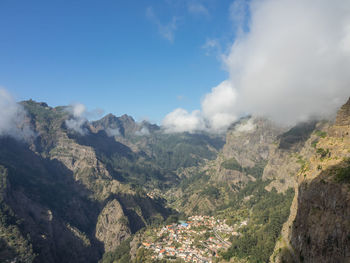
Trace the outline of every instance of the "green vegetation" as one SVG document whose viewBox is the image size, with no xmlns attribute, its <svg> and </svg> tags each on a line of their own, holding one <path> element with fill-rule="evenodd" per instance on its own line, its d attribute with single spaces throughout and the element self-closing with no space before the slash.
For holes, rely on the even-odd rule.
<svg viewBox="0 0 350 263">
<path fill-rule="evenodd" d="M 315 148 L 317 147 L 318 139 L 316 139 L 312 141 L 311 144 L 312 147 Z"/>
<path fill-rule="evenodd" d="M 212 185 L 209 185 L 205 187 L 200 193 L 202 195 L 208 196 L 210 198 L 215 198 L 215 199 L 219 198 L 220 194 L 220 192 L 217 187 L 216 187 Z"/>
<path fill-rule="evenodd" d="M 150 148 L 152 158 L 155 162 L 157 164 L 167 170 L 175 170 L 181 167 L 188 167 L 195 166 L 203 162 L 204 159 L 212 160 L 216 158 L 217 150 L 221 149 L 224 143 L 223 139 L 220 137 L 215 137 L 204 134 L 201 135 L 197 134 L 195 135 L 187 133 L 174 134 L 156 133 L 149 138 L 149 143 L 146 147 Z"/>
<path fill-rule="evenodd" d="M 297 161 L 297 163 L 301 165 L 300 170 L 302 172 L 304 172 L 308 170 L 309 166 L 309 162 L 308 162 L 304 159 L 303 158 L 303 157 L 299 155 Z"/>
<path fill-rule="evenodd" d="M 313 121 L 309 122 L 301 123 L 291 128 L 291 129 L 280 136 L 279 135 L 280 141 L 279 147 L 282 149 L 290 149 L 294 146 L 298 146 L 305 142 L 310 136 L 314 130 L 316 126 L 316 121 Z"/>
<path fill-rule="evenodd" d="M 230 203 L 232 206 L 221 212 L 221 216 L 228 215 L 233 212 L 236 215 L 241 215 L 232 222 L 228 221 L 229 224 L 238 223 L 245 218 L 248 222 L 247 226 L 243 226 L 240 230 L 242 235 L 232 239 L 232 246 L 225 252 L 220 253 L 223 259 L 228 260 L 233 257 L 247 260 L 250 262 L 268 262 L 269 258 L 273 251 L 276 242 L 280 234 L 281 229 L 289 214 L 290 207 L 294 194 L 293 189 L 289 189 L 285 194 L 279 194 L 274 188 L 270 193 L 264 189 L 268 182 L 258 180 L 255 182 L 250 182 L 247 186 L 237 193 L 234 199 Z M 247 200 L 244 200 L 247 196 L 251 197 Z M 235 218 L 232 214 L 231 217 Z"/>
<path fill-rule="evenodd" d="M 330 156 L 330 152 L 329 149 L 326 149 L 326 150 L 322 148 L 317 148 L 316 152 L 320 157 L 321 160 L 328 156 Z"/>
<path fill-rule="evenodd" d="M 256 166 L 243 168 L 243 171 L 247 174 L 251 175 L 257 179 L 260 179 L 262 177 L 264 169 L 267 163 L 266 161 L 262 161 L 257 163 L 254 165 Z"/>
<path fill-rule="evenodd" d="M 327 135 L 328 134 L 324 131 L 316 130 L 314 133 L 318 136 L 322 138 L 325 138 Z"/>
<path fill-rule="evenodd" d="M 250 167 L 242 167 L 235 158 L 231 158 L 231 159 L 226 160 L 221 163 L 221 167 L 222 167 L 229 170 L 236 170 L 251 175 L 256 178 L 261 178 L 263 171 L 266 165 L 266 162 L 264 161 L 259 162 L 254 165 L 256 166 Z"/>
<path fill-rule="evenodd" d="M 342 167 L 337 167 L 333 169 L 335 169 L 334 174 L 335 172 L 335 178 L 336 182 L 341 183 L 350 183 L 350 158 L 348 158 L 344 160 L 344 166 Z"/>
<path fill-rule="evenodd" d="M 235 158 L 231 158 L 231 159 L 226 160 L 221 163 L 221 167 L 222 167 L 226 169 L 233 170 L 242 171 L 243 168 L 242 167 Z"/>
<path fill-rule="evenodd" d="M 128 263 L 131 261 L 130 256 L 130 246 L 131 238 L 129 238 L 125 240 L 112 252 L 108 252 L 104 253 L 103 258 L 98 262 L 101 263 Z"/>
<path fill-rule="evenodd" d="M 33 251 L 29 235 L 25 236 L 21 229 L 23 222 L 17 218 L 11 208 L 5 203 L 4 198 L 5 193 L 6 195 L 7 179 L 7 171 L 4 167 L 0 165 L 0 262 L 12 262 L 18 260 L 21 262 L 32 262 L 36 256 Z"/>
<path fill-rule="evenodd" d="M 199 188 L 202 189 L 203 185 L 202 183 L 206 183 L 209 181 L 210 177 L 205 173 L 197 172 L 192 175 L 192 176 L 187 178 L 183 178 L 180 183 L 180 186 L 183 192 L 184 191 L 189 187 L 192 186 L 197 186 L 197 184 Z"/>
</svg>

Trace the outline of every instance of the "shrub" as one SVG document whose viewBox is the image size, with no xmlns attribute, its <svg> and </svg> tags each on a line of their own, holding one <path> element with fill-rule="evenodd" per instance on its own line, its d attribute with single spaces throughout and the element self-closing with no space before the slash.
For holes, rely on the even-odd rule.
<svg viewBox="0 0 350 263">
<path fill-rule="evenodd" d="M 221 167 L 222 167 L 229 170 L 233 170 L 242 171 L 242 167 L 235 158 L 230 158 L 232 159 L 225 160 L 225 161 L 221 163 Z"/>
</svg>

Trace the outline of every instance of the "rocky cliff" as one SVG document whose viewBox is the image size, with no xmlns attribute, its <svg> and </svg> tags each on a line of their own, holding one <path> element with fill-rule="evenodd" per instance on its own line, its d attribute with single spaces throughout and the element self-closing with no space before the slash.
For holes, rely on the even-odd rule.
<svg viewBox="0 0 350 263">
<path fill-rule="evenodd" d="M 103 242 L 106 252 L 113 250 L 120 245 L 121 241 L 125 240 L 126 238 L 130 237 L 131 234 L 128 217 L 124 213 L 122 207 L 118 201 L 114 199 L 108 203 L 101 212 L 98 219 L 96 227 L 96 238 L 102 242 Z"/>
<path fill-rule="evenodd" d="M 324 127 L 324 130 L 320 138 L 309 142 L 315 149 L 312 155 L 308 154 L 309 158 L 305 159 L 303 166 L 296 175 L 296 195 L 292 204 L 290 217 L 283 228 L 281 241 L 277 244 L 274 255 L 270 258 L 272 262 L 350 262 L 349 224 L 350 220 L 350 209 L 349 205 L 350 197 L 350 138 L 349 134 L 350 130 L 350 99 L 338 112 L 334 125 Z"/>
</svg>

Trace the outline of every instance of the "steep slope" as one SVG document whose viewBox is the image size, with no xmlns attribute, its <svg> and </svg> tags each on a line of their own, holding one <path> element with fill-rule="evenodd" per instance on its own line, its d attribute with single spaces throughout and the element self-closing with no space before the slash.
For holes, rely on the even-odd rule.
<svg viewBox="0 0 350 263">
<path fill-rule="evenodd" d="M 239 262 L 264 262 L 268 260 L 280 235 L 283 223 L 287 220 L 294 193 L 293 189 L 297 182 L 295 175 L 300 169 L 306 169 L 306 160 L 316 153 L 315 145 L 324 135 L 323 131 L 329 127 L 328 123 L 312 121 L 299 124 L 289 129 L 278 127 L 266 119 L 249 117 L 242 119 L 233 125 L 227 133 L 225 146 L 215 161 L 209 161 L 203 166 L 187 168 L 181 171 L 181 189 L 169 194 L 173 207 L 178 207 L 188 215 L 197 214 L 210 214 L 222 219 L 226 219 L 229 224 L 240 233 L 237 237 L 231 240 L 232 246 L 228 251 L 222 254 L 222 260 L 233 260 Z M 246 222 L 246 226 L 241 228 L 237 227 L 243 222 Z"/>
<path fill-rule="evenodd" d="M 137 123 L 129 116 L 116 117 L 109 114 L 99 121 L 91 123 L 83 119 L 76 119 L 68 107 L 51 108 L 45 103 L 38 103 L 31 100 L 21 103 L 28 113 L 27 120 L 36 136 L 28 141 L 20 142 L 8 137 L 0 137 L 0 155 L 1 177 L 4 182 L 1 195 L 1 220 L 0 258 L 11 261 L 30 262 L 97 262 L 104 252 L 113 251 L 126 240 L 142 228 L 162 222 L 175 211 L 166 207 L 166 203 L 159 193 L 179 184 L 176 168 L 203 163 L 205 158 L 214 159 L 223 142 L 220 137 L 207 135 L 179 134 L 163 134 L 158 126 L 145 122 Z M 81 127 L 71 128 L 74 122 Z"/>
<path fill-rule="evenodd" d="M 3 138 L 0 142 L 0 155 L 1 165 L 6 168 L 8 182 L 3 202 L 13 212 L 14 216 L 23 223 L 18 225 L 20 232 L 33 247 L 33 253 L 37 255 L 34 259 L 38 262 L 78 262 L 82 261 L 89 262 L 95 262 L 103 251 L 100 243 L 94 237 L 94 222 L 97 217 L 99 209 L 97 203 L 80 194 L 82 192 L 86 193 L 86 189 L 75 182 L 71 176 L 71 172 L 59 162 L 42 158 L 29 150 L 26 145 L 8 138 Z"/>
<path fill-rule="evenodd" d="M 154 222 L 162 221 L 172 212 L 164 206 L 164 200 L 148 197 L 141 181 L 145 182 L 145 187 L 157 184 L 161 186 L 176 181 L 176 175 L 172 173 L 164 173 L 161 168 L 148 162 L 141 156 L 135 153 L 131 149 L 103 133 L 93 133 L 79 134 L 67 128 L 66 121 L 71 117 L 66 107 L 51 108 L 47 104 L 27 101 L 22 103 L 28 113 L 28 120 L 37 136 L 29 142 L 19 142 L 8 137 L 0 137 L 0 164 L 5 172 L 7 185 L 1 202 L 7 214 L 1 228 L 5 238 L 1 238 L 2 249 L 0 254 L 10 255 L 14 258 L 38 262 L 96 262 L 102 255 L 104 251 L 112 250 L 131 235 L 143 227 Z M 111 216 L 121 220 L 110 220 L 106 224 L 105 219 Z M 113 237 L 106 234 L 107 230 L 114 233 Z M 9 242 L 16 237 L 17 243 Z M 83 129 L 89 129 L 88 122 Z"/>
<path fill-rule="evenodd" d="M 253 182 L 262 177 L 262 173 L 278 138 L 278 135 L 282 133 L 283 129 L 263 118 L 248 117 L 240 120 L 231 126 L 226 135 L 226 142 L 222 150 L 214 161 L 208 161 L 205 165 L 192 167 L 179 171 L 182 178 L 179 191 L 170 193 L 174 201 L 174 207 L 178 207 L 187 213 L 210 213 L 217 209 L 217 207 L 227 204 L 234 193 L 245 187 L 249 182 Z"/>
<path fill-rule="evenodd" d="M 323 133 L 321 137 L 314 143 L 315 147 L 315 153 L 308 159 L 307 159 L 304 166 L 297 175 L 298 186 L 296 186 L 297 194 L 293 201 L 291 212 L 289 219 L 285 225 L 282 233 L 283 239 L 277 246 L 274 254 L 271 259 L 273 262 L 282 262 L 287 260 L 297 262 L 350 262 L 349 240 L 350 232 L 349 233 L 350 212 L 349 208 L 350 194 L 349 187 L 350 179 L 350 135 L 350 98 L 347 103 L 339 110 L 335 123 L 327 129 L 327 133 Z"/>
<path fill-rule="evenodd" d="M 32 246 L 23 234 L 20 229 L 23 225 L 23 222 L 18 222 L 18 219 L 11 208 L 6 204 L 6 200 L 8 195 L 8 188 L 9 184 L 8 177 L 8 172 L 6 168 L 0 165 L 0 262 L 14 262 L 17 260 L 23 262 L 32 262 L 36 255 L 33 252 Z"/>
</svg>

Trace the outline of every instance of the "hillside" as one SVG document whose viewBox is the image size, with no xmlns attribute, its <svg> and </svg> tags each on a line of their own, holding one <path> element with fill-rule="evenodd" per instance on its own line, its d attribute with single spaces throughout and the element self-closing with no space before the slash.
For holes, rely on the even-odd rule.
<svg viewBox="0 0 350 263">
<path fill-rule="evenodd" d="M 183 250 L 189 248 L 184 244 L 157 233 L 171 233 L 173 228 L 183 231 L 179 219 L 192 223 L 193 218 L 202 218 L 199 224 L 187 233 L 187 238 L 191 238 L 202 257 L 222 262 L 345 262 L 348 255 L 349 189 L 348 170 L 350 154 L 350 99 L 339 111 L 335 122 L 325 121 L 308 121 L 292 127 L 282 127 L 262 117 L 248 116 L 232 124 L 225 135 L 178 133 L 167 133 L 159 126 L 145 122 L 137 122 L 128 115 L 117 117 L 111 114 L 93 122 L 76 118 L 68 107 L 50 107 L 45 103 L 30 101 L 21 102 L 27 113 L 27 122 L 36 135 L 25 141 L 20 141 L 8 136 L 0 137 L 0 178 L 2 183 L 0 190 L 0 262 L 149 262 L 174 259 L 171 254 L 159 256 L 155 246 L 151 249 L 147 244 L 153 243 L 162 246 L 169 243 Z"/>
<path fill-rule="evenodd" d="M 137 123 L 130 117 L 126 115 L 119 118 L 109 115 L 91 124 L 85 120 L 81 127 L 83 133 L 69 128 L 68 121 L 76 121 L 67 107 L 50 108 L 46 103 L 39 103 L 32 101 L 25 101 L 21 103 L 27 112 L 27 122 L 36 135 L 28 141 L 18 141 L 9 137 L 0 137 L 0 154 L 1 176 L 3 183 L 1 193 L 2 216 L 0 261 L 37 262 L 97 262 L 104 252 L 114 250 L 119 244 L 144 227 L 161 222 L 169 216 L 178 213 L 166 207 L 164 199 L 148 194 L 152 192 L 160 192 L 167 188 L 176 186 L 179 182 L 175 167 L 194 165 L 216 156 L 216 152 L 222 145 L 219 137 L 187 134 L 171 135 L 159 133 L 159 127 L 148 123 Z M 111 134 L 111 128 L 118 129 L 118 133 Z M 139 134 L 146 126 L 147 133 Z M 167 148 L 171 143 L 172 149 Z"/>
</svg>

